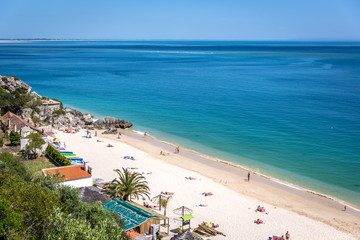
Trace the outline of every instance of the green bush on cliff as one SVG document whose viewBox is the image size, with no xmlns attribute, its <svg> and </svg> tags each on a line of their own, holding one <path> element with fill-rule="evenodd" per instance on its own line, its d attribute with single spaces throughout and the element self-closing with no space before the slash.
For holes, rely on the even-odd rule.
<svg viewBox="0 0 360 240">
<path fill-rule="evenodd" d="M 59 151 L 57 150 L 49 144 L 46 150 L 46 156 L 47 156 L 52 159 L 58 163 L 63 166 L 70 165 L 71 165 L 71 161 L 67 159 L 62 155 L 61 155 Z"/>
<path fill-rule="evenodd" d="M 4 139 L 2 138 L 0 138 L 0 147 L 3 147 L 4 143 Z"/>
<path fill-rule="evenodd" d="M 53 111 L 52 116 L 55 117 L 59 117 L 60 115 L 64 115 L 65 113 L 66 112 L 62 109 L 58 109 L 58 110 Z"/>
<path fill-rule="evenodd" d="M 63 104 L 61 101 L 55 98 L 53 98 L 51 99 L 60 103 L 60 108 L 61 110 L 64 109 Z"/>
<path fill-rule="evenodd" d="M 16 113 L 26 105 L 32 98 L 33 97 L 29 94 L 23 89 L 18 88 L 14 91 L 10 93 L 6 92 L 3 88 L 0 88 L 0 105 L 1 113 L 4 114 L 8 111 L 10 111 Z"/>
</svg>

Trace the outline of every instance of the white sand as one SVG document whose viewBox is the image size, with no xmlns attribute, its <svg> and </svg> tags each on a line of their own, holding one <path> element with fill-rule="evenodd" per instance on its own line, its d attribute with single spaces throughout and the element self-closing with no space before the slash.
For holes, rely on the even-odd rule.
<svg viewBox="0 0 360 240">
<path fill-rule="evenodd" d="M 197 169 L 197 173 L 166 162 L 181 161 L 181 157 L 172 153 L 166 156 L 156 156 L 153 152 L 161 152 L 157 149 L 151 151 L 147 149 L 156 147 L 146 146 L 145 142 L 135 148 L 133 144 L 124 143 L 124 138 L 119 141 L 112 139 L 95 137 L 91 139 L 84 138 L 85 131 L 75 134 L 69 134 L 60 132 L 56 135 L 62 142 L 66 142 L 67 149 L 84 158 L 93 169 L 93 178 L 101 178 L 109 182 L 118 175 L 112 170 L 130 167 L 135 167 L 139 169 L 130 171 L 144 172 L 151 190 L 151 197 L 158 195 L 162 191 L 174 192 L 175 194 L 169 203 L 166 215 L 170 218 L 170 230 L 180 227 L 179 216 L 173 213 L 173 209 L 184 206 L 192 209 L 194 218 L 191 222 L 191 227 L 194 228 L 203 221 L 211 221 L 221 226 L 216 229 L 226 234 L 226 237 L 220 236 L 212 237 L 211 239 L 266 239 L 275 235 L 279 236 L 284 235 L 288 230 L 291 235 L 291 239 L 344 239 L 348 240 L 355 239 L 360 239 L 350 234 L 339 230 L 327 224 L 323 223 L 324 219 L 315 220 L 289 210 L 292 206 L 284 208 L 263 202 L 238 191 L 233 191 L 234 187 L 224 185 L 200 174 L 202 169 Z M 268 214 L 254 212 L 258 205 L 264 206 Z M 262 219 L 265 223 L 259 225 L 252 223 L 258 218 Z M 136 160 L 124 160 L 122 156 L 134 156 Z M 211 192 L 215 195 L 206 197 L 200 194 L 204 192 Z M 185 180 L 190 176 L 197 178 L 196 180 Z M 198 204 L 206 204 L 208 207 L 197 207 Z M 114 147 L 106 147 L 110 142 Z M 102 140 L 105 142 L 97 142 L 97 138 Z M 347 231 L 352 231 L 352 225 Z M 143 200 L 138 201 L 141 205 Z"/>
</svg>

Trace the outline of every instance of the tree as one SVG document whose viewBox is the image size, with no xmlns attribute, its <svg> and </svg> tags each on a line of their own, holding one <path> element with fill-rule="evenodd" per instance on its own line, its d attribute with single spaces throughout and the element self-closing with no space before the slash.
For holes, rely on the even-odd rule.
<svg viewBox="0 0 360 240">
<path fill-rule="evenodd" d="M 120 198 L 126 201 L 133 196 L 139 199 L 139 196 L 146 196 L 149 200 L 150 190 L 148 184 L 145 178 L 142 174 L 135 172 L 131 173 L 126 169 L 122 167 L 122 171 L 118 169 L 114 170 L 119 175 L 119 179 L 115 179 L 111 182 L 104 185 L 104 192 L 108 194 L 113 198 Z"/>
<path fill-rule="evenodd" d="M 164 214 L 166 217 L 166 209 L 169 202 L 172 197 L 173 196 L 166 196 L 168 197 L 163 197 L 159 198 L 159 203 L 164 209 Z"/>
<path fill-rule="evenodd" d="M 22 222 L 22 214 L 20 213 L 15 212 L 11 207 L 11 203 L 10 202 L 5 196 L 1 195 L 0 196 L 0 239 L 6 239 L 7 236 L 11 235 L 12 232 L 17 231 L 20 229 Z"/>
<path fill-rule="evenodd" d="M 166 197 L 160 197 L 159 199 L 159 203 L 164 209 L 164 214 L 166 217 L 166 209 L 170 200 L 172 197 L 173 196 L 168 196 Z M 164 225 L 165 223 L 165 218 L 164 220 Z"/>
<path fill-rule="evenodd" d="M 20 145 L 20 140 L 21 136 L 18 132 L 12 131 L 10 134 L 9 138 L 11 143 L 9 144 L 12 146 L 16 146 Z"/>
<path fill-rule="evenodd" d="M 31 180 L 31 176 L 27 169 L 24 165 L 20 160 L 19 157 L 17 157 L 6 151 L 1 153 L 0 154 L 0 171 L 14 175 L 16 175 L 26 181 L 30 181 Z"/>
<path fill-rule="evenodd" d="M 37 149 L 41 149 L 42 145 L 46 143 L 39 133 L 31 133 L 28 135 L 29 141 L 27 145 L 26 146 L 26 150 L 27 156 L 29 159 L 29 155 L 35 156 L 36 159 L 37 157 Z"/>
</svg>

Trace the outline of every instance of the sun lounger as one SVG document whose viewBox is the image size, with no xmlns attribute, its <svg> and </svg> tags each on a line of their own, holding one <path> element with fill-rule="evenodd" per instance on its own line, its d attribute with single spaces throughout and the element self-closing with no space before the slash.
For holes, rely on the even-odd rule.
<svg viewBox="0 0 360 240">
<path fill-rule="evenodd" d="M 198 228 L 194 229 L 194 233 L 195 231 L 198 232 L 204 232 L 211 236 L 221 235 L 223 236 L 227 236 L 221 232 L 214 229 L 205 225 L 206 224 L 199 224 Z M 206 236 L 205 234 L 204 236 Z M 207 237 L 209 237 L 208 235 Z"/>
</svg>

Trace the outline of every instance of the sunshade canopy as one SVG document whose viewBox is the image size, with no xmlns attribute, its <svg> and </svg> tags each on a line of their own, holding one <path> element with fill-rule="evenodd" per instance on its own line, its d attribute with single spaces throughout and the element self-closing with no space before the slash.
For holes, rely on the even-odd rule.
<svg viewBox="0 0 360 240">
<path fill-rule="evenodd" d="M 187 221 L 194 218 L 191 214 L 187 214 L 189 215 L 182 216 L 182 219 L 185 221 Z"/>
<path fill-rule="evenodd" d="M 192 209 L 190 209 L 184 206 L 180 207 L 176 209 L 173 210 L 173 214 L 174 212 L 175 214 L 185 216 L 183 215 L 191 214 L 193 213 Z"/>
</svg>

